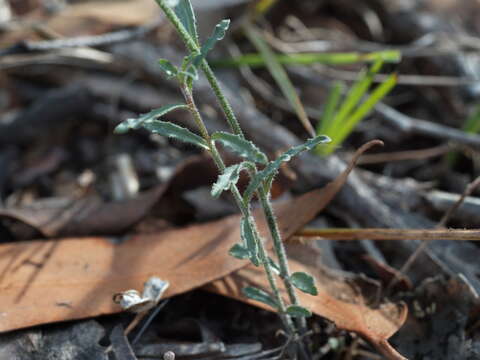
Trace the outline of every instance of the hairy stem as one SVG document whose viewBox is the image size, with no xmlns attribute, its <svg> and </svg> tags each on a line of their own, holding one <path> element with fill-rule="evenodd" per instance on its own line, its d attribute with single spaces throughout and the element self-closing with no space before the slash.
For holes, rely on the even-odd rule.
<svg viewBox="0 0 480 360">
<path fill-rule="evenodd" d="M 268 280 L 276 301 L 278 305 L 282 320 L 286 329 L 291 333 L 295 333 L 295 329 L 291 317 L 286 314 L 286 308 L 282 298 L 270 263 L 264 245 L 252 216 L 249 204 L 244 204 L 241 194 L 236 185 L 231 185 L 230 190 L 234 197 L 235 201 L 241 212 L 243 217 L 249 221 L 254 235 L 255 240 L 259 249 L 260 260 L 265 270 Z M 205 140 L 207 141 L 211 155 L 216 165 L 220 172 L 225 171 L 225 165 L 213 142 L 211 140 L 200 113 L 196 105 L 191 92 L 186 85 L 182 85 L 182 92 L 189 110 Z"/>
<path fill-rule="evenodd" d="M 290 280 L 290 271 L 286 252 L 278 226 L 273 210 L 269 195 L 262 186 L 258 192 L 264 214 L 273 239 L 275 251 L 278 258 L 280 271 L 280 277 L 282 278 L 290 300 L 292 304 L 299 305 L 298 297 L 297 297 L 295 289 Z M 298 318 L 299 327 L 304 333 L 306 330 L 306 322 L 305 318 Z"/>
<path fill-rule="evenodd" d="M 297 306 L 299 303 L 294 288 L 290 281 L 290 273 L 286 253 L 270 201 L 268 193 L 263 188 L 258 192 L 261 203 L 274 244 L 274 248 L 279 261 L 280 271 L 280 275 L 284 282 L 291 302 Z M 217 79 L 206 60 L 203 60 L 200 66 L 206 77 L 220 105 L 228 123 L 234 134 L 244 137 L 243 133 L 230 104 L 228 100 L 224 95 Z M 281 316 L 287 329 L 294 332 L 295 329 L 291 319 L 285 312 L 285 306 L 276 283 L 272 268 L 268 260 L 268 256 L 258 231 L 254 222 L 251 225 L 254 232 L 254 236 L 259 248 L 259 254 L 273 292 L 280 309 Z M 225 165 L 215 146 L 212 142 L 199 112 L 189 88 L 182 84 L 182 91 L 190 111 L 199 129 L 202 136 L 208 143 L 209 149 L 216 165 L 222 173 L 225 169 Z M 197 43 L 187 31 L 171 7 L 167 4 L 166 0 L 155 0 L 176 29 L 188 49 L 194 55 L 200 54 L 200 49 Z M 250 205 L 243 202 L 242 197 L 236 185 L 232 185 L 230 189 L 239 208 L 246 219 L 251 222 L 251 214 Z M 306 320 L 302 318 L 299 321 L 300 328 L 305 329 Z"/>
</svg>

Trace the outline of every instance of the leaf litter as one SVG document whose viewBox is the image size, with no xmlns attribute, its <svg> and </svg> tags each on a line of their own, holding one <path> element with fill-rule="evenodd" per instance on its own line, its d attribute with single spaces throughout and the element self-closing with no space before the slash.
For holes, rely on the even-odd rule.
<svg viewBox="0 0 480 360">
<path fill-rule="evenodd" d="M 249 262 L 232 259 L 227 252 L 239 239 L 239 216 L 235 215 L 221 220 L 179 229 L 171 229 L 155 234 L 130 236 L 117 246 L 109 238 L 101 237 L 75 238 L 46 241 L 36 241 L 4 244 L 0 246 L 1 291 L 2 317 L 0 332 L 41 324 L 90 317 L 120 312 L 120 308 L 112 302 L 112 295 L 120 292 L 127 288 L 136 289 L 150 276 L 158 276 L 171 283 L 164 297 L 170 297 L 204 285 L 244 268 Z M 325 278 L 318 282 L 320 297 L 315 298 L 304 295 L 314 312 L 335 321 L 339 327 L 358 332 L 380 349 L 388 347 L 386 341 L 401 325 L 405 316 L 405 309 L 401 308 L 394 320 L 387 321 L 383 310 L 370 309 L 358 295 L 340 303 L 325 290 L 332 282 L 332 278 Z M 280 229 L 286 238 L 294 234 L 328 204 L 345 182 L 357 159 L 361 153 L 380 141 L 373 141 L 361 148 L 346 170 L 333 182 L 321 189 L 314 190 L 299 197 L 276 205 Z M 252 281 L 259 281 L 254 269 L 247 267 L 236 275 Z M 260 216 L 259 225 L 262 234 L 266 231 L 265 223 Z M 301 264 L 295 261 L 294 271 L 304 270 Z M 235 296 L 235 293 L 223 293 L 228 296 Z M 335 279 L 337 285 L 343 282 Z"/>
</svg>

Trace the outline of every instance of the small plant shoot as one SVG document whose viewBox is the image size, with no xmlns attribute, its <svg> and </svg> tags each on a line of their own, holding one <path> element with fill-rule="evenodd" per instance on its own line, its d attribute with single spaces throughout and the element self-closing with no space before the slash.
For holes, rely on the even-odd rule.
<svg viewBox="0 0 480 360">
<path fill-rule="evenodd" d="M 313 277 L 304 273 L 290 273 L 283 243 L 278 229 L 270 199 L 270 191 L 273 179 L 282 164 L 304 151 L 308 151 L 322 144 L 327 144 L 330 140 L 327 136 L 319 135 L 300 145 L 291 148 L 274 160 L 269 162 L 267 155 L 245 137 L 228 101 L 225 97 L 217 80 L 207 60 L 208 54 L 220 40 L 224 38 L 230 24 L 230 20 L 222 20 L 212 31 L 212 35 L 202 44 L 198 36 L 197 23 L 190 0 L 171 1 L 156 0 L 185 44 L 188 52 L 180 66 L 173 65 L 169 60 L 163 59 L 159 61 L 160 68 L 168 78 L 176 79 L 185 100 L 184 104 L 167 105 L 135 119 L 129 119 L 116 127 L 115 133 L 122 133 L 142 127 L 151 132 L 196 146 L 210 154 L 219 171 L 218 179 L 212 186 L 211 195 L 216 198 L 226 191 L 230 191 L 242 215 L 240 227 L 241 242 L 233 246 L 229 252 L 235 258 L 249 261 L 256 266 L 261 266 L 264 270 L 270 286 L 270 293 L 258 288 L 250 287 L 244 289 L 244 295 L 249 298 L 266 304 L 278 312 L 287 332 L 297 339 L 306 329 L 305 317 L 312 315 L 310 311 L 299 304 L 295 289 L 314 295 L 317 293 Z M 209 133 L 195 102 L 193 84 L 199 71 L 203 72 L 220 104 L 231 132 L 219 132 Z M 251 202 L 255 193 L 259 199 L 266 218 L 274 243 L 275 260 L 269 257 L 265 246 L 266 242 L 259 234 L 251 209 Z M 178 125 L 158 119 L 170 112 L 179 109 L 185 110 L 189 112 L 199 133 L 195 133 Z M 217 144 L 244 160 L 227 167 L 218 150 Z M 248 186 L 242 195 L 237 186 L 242 171 L 251 178 Z M 280 293 L 278 281 L 284 282 L 288 297 L 288 305 Z"/>
</svg>

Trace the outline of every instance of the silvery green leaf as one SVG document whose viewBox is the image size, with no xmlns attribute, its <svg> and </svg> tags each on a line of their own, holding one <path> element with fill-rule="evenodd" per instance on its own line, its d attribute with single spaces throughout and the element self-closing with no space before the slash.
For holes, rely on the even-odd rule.
<svg viewBox="0 0 480 360">
<path fill-rule="evenodd" d="M 230 23 L 230 19 L 223 19 L 220 23 L 216 25 L 212 35 L 208 38 L 202 47 L 201 46 L 200 54 L 195 57 L 192 64 L 196 67 L 201 63 L 203 59 L 205 59 L 210 50 L 214 47 L 216 43 L 224 38 Z"/>
<path fill-rule="evenodd" d="M 289 305 L 286 310 L 286 313 L 291 316 L 294 317 L 308 317 L 312 316 L 312 315 L 311 311 L 301 306 L 297 305 Z"/>
<path fill-rule="evenodd" d="M 276 160 L 272 161 L 261 171 L 253 178 L 245 191 L 244 196 L 244 200 L 247 204 L 257 189 L 262 185 L 265 180 L 270 181 L 271 177 L 275 175 L 278 171 L 283 162 L 287 162 L 293 157 L 299 154 L 304 151 L 312 150 L 317 145 L 326 143 L 330 142 L 330 137 L 323 135 L 319 135 L 314 138 L 310 139 L 303 144 L 293 147 L 279 156 Z"/>
<path fill-rule="evenodd" d="M 168 78 L 170 78 L 175 77 L 178 73 L 178 69 L 168 60 L 164 59 L 160 59 L 158 62 L 161 70 L 166 74 Z"/>
<path fill-rule="evenodd" d="M 229 254 L 235 258 L 243 260 L 244 259 L 248 259 L 250 256 L 250 254 L 248 250 L 243 246 L 239 244 L 235 244 L 229 251 Z"/>
<path fill-rule="evenodd" d="M 243 138 L 238 135 L 233 134 L 224 132 L 216 132 L 211 135 L 212 140 L 220 142 L 230 150 L 236 154 L 250 161 L 262 164 L 266 164 L 268 161 L 267 156 L 255 146 L 252 142 L 247 140 Z"/>
<path fill-rule="evenodd" d="M 315 285 L 314 278 L 310 275 L 304 272 L 295 272 L 290 276 L 290 280 L 293 285 L 300 290 L 304 292 L 315 296 L 318 295 L 318 291 Z"/>
<path fill-rule="evenodd" d="M 188 109 L 187 105 L 183 104 L 175 104 L 171 105 L 167 105 L 157 109 L 155 109 L 146 114 L 142 114 L 137 118 L 133 119 L 133 118 L 127 120 L 119 124 L 114 130 L 115 133 L 120 134 L 125 133 L 132 129 L 137 129 L 141 127 L 143 123 L 149 121 L 154 120 L 174 110 L 181 109 Z"/>
<path fill-rule="evenodd" d="M 236 184 L 238 182 L 241 170 L 242 170 L 242 163 L 227 167 L 222 174 L 220 174 L 216 182 L 212 185 L 211 195 L 214 197 L 218 197 L 223 191 L 228 190 L 231 186 Z"/>
<path fill-rule="evenodd" d="M 258 249 L 258 245 L 255 239 L 254 232 L 252 228 L 253 218 L 250 217 L 249 219 L 242 217 L 241 222 L 241 237 L 250 255 L 250 259 L 255 266 L 259 265 Z"/>
<path fill-rule="evenodd" d="M 261 302 L 270 306 L 273 308 L 278 310 L 278 306 L 275 300 L 266 292 L 260 289 L 253 287 L 247 287 L 242 290 L 242 291 L 245 296 L 253 300 L 255 300 Z"/>
<path fill-rule="evenodd" d="M 153 133 L 156 133 L 161 135 L 179 140 L 183 142 L 190 143 L 196 145 L 200 147 L 208 150 L 208 146 L 205 140 L 199 136 L 184 128 L 173 123 L 156 120 L 152 120 L 143 123 L 143 127 Z"/>
<path fill-rule="evenodd" d="M 178 17 L 184 27 L 193 39 L 198 45 L 198 36 L 197 29 L 196 20 L 192 5 L 190 0 L 179 0 L 177 4 L 174 8 L 174 12 Z"/>
</svg>

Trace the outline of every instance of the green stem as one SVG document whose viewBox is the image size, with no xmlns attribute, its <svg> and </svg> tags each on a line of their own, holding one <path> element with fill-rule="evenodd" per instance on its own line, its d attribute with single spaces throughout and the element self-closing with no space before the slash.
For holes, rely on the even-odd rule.
<svg viewBox="0 0 480 360">
<path fill-rule="evenodd" d="M 273 239 L 275 251 L 279 260 L 279 264 L 282 278 L 292 303 L 298 305 L 298 299 L 296 296 L 295 291 L 289 279 L 290 274 L 285 250 L 275 218 L 273 213 L 273 209 L 267 194 L 263 188 L 259 192 L 262 207 L 266 217 L 269 229 Z M 259 254 L 269 282 L 279 307 L 282 319 L 287 329 L 295 334 L 295 328 L 292 322 L 291 317 L 286 314 L 286 309 L 275 279 L 272 268 L 268 260 L 268 256 L 254 221 L 251 225 L 259 248 Z M 237 119 L 228 100 L 224 95 L 217 79 L 206 60 L 202 60 L 201 68 L 210 84 L 224 113 L 228 123 L 234 133 L 244 138 L 244 136 Z M 226 168 L 215 146 L 212 142 L 190 91 L 186 85 L 182 84 L 182 91 L 190 111 L 204 139 L 207 140 L 210 152 L 217 167 L 222 171 Z M 155 0 L 176 29 L 186 46 L 193 55 L 197 55 L 201 52 L 198 45 L 185 28 L 171 7 L 167 4 L 166 0 Z M 252 222 L 251 212 L 249 204 L 244 204 L 242 197 L 236 185 L 232 185 L 230 189 L 239 208 L 248 221 Z M 305 319 L 301 319 L 300 324 L 301 328 L 305 328 Z"/>
<path fill-rule="evenodd" d="M 228 101 L 223 94 L 219 83 L 209 65 L 207 61 L 203 60 L 201 64 L 201 68 L 210 84 L 224 113 L 228 123 L 234 133 L 243 137 L 244 136 L 237 119 Z M 165 0 L 156 0 L 156 1 L 179 34 L 189 51 L 194 55 L 200 54 L 200 48 L 185 28 L 171 7 L 167 4 Z"/>
<path fill-rule="evenodd" d="M 298 297 L 297 297 L 295 289 L 290 280 L 290 271 L 286 252 L 274 213 L 272 205 L 268 193 L 261 186 L 258 193 L 264 213 L 274 244 L 275 251 L 279 262 L 280 276 L 282 278 L 290 300 L 292 304 L 299 305 Z M 306 322 L 305 318 L 299 318 L 298 321 L 300 329 L 304 332 L 306 331 Z"/>
<path fill-rule="evenodd" d="M 224 95 L 221 89 L 220 85 L 207 61 L 203 60 L 201 68 L 210 84 L 215 94 L 225 116 L 233 133 L 238 135 L 244 138 L 244 135 L 241 129 L 238 121 L 235 115 L 229 102 Z"/>
<path fill-rule="evenodd" d="M 292 335 L 296 332 L 291 317 L 286 314 L 286 307 L 280 292 L 270 263 L 262 240 L 254 221 L 252 221 L 251 210 L 249 204 L 244 204 L 243 199 L 236 185 L 231 185 L 230 190 L 243 217 L 249 221 L 259 250 L 260 259 L 266 273 L 268 281 L 278 305 L 280 314 L 285 327 Z M 211 155 L 216 165 L 220 172 L 225 171 L 225 165 L 213 142 L 211 140 L 200 113 L 196 105 L 192 94 L 189 88 L 184 84 L 182 84 L 182 92 L 189 110 L 203 137 L 207 141 Z"/>
</svg>

